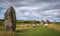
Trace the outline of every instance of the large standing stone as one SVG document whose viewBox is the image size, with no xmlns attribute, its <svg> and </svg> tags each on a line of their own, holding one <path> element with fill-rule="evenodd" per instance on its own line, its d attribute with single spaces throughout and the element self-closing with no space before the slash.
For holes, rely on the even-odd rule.
<svg viewBox="0 0 60 36">
<path fill-rule="evenodd" d="M 15 31 L 16 25 L 16 16 L 14 8 L 11 6 L 7 9 L 7 10 L 4 15 L 5 23 L 5 27 L 6 31 Z"/>
</svg>

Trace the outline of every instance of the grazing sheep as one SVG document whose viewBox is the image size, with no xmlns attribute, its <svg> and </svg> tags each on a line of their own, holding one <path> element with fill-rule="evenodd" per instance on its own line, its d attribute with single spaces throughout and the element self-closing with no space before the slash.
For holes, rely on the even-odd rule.
<svg viewBox="0 0 60 36">
<path fill-rule="evenodd" d="M 28 25 L 24 25 L 26 27 L 30 27 Z"/>
<path fill-rule="evenodd" d="M 31 25 L 34 27 L 36 27 L 36 25 L 34 24 Z"/>
<path fill-rule="evenodd" d="M 49 26 L 47 25 L 49 24 L 44 24 L 45 27 Z"/>
<path fill-rule="evenodd" d="M 41 24 L 36 24 L 39 26 Z"/>
<path fill-rule="evenodd" d="M 22 27 L 23 27 L 23 25 L 19 25 Z"/>
</svg>

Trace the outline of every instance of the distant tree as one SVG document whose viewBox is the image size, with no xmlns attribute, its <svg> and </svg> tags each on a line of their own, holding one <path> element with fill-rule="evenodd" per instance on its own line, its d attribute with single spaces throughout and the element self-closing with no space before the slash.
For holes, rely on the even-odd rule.
<svg viewBox="0 0 60 36">
<path fill-rule="evenodd" d="M 4 26 L 3 21 L 0 21 L 0 26 Z"/>
<path fill-rule="evenodd" d="M 0 21 L 4 21 L 4 19 L 0 19 Z"/>
</svg>

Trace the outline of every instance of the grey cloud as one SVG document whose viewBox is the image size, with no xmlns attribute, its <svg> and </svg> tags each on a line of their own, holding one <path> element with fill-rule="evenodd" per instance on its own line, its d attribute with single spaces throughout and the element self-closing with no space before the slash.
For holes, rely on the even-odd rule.
<svg viewBox="0 0 60 36">
<path fill-rule="evenodd" d="M 40 0 L 38 1 L 47 2 L 55 2 L 60 1 L 60 0 Z"/>
<path fill-rule="evenodd" d="M 60 9 L 60 4 L 58 5 L 51 7 L 55 9 Z"/>
<path fill-rule="evenodd" d="M 21 0 L 6 0 L 4 1 L 12 2 L 15 3 L 13 2 L 23 1 Z"/>
<path fill-rule="evenodd" d="M 56 20 L 58 20 L 57 18 L 60 18 L 60 16 L 59 16 L 60 14 L 57 14 L 55 15 L 55 13 L 60 13 L 60 11 L 55 9 L 60 9 L 60 0 L 1 0 L 0 3 L 1 4 L 0 7 L 3 7 L 4 10 L 4 6 L 6 9 L 8 6 L 13 5 L 15 8 L 17 12 L 16 13 L 17 14 L 17 17 L 18 19 L 51 19 L 51 20 L 54 20 L 56 18 Z M 39 9 L 32 9 L 31 7 L 34 7 Z M 23 7 L 23 9 L 20 8 Z M 49 10 L 52 10 L 52 11 L 49 11 Z M 53 10 L 56 10 L 56 11 L 53 11 Z M 24 7 L 26 7 L 24 8 Z M 31 8 L 29 9 L 29 8 Z M 47 13 L 46 12 L 47 11 Z M 27 12 L 29 12 L 27 13 Z M 51 12 L 49 13 L 49 12 Z M 28 7 L 28 8 L 27 8 Z M 17 8 L 17 9 L 16 8 Z M 26 8 L 26 9 L 25 9 Z M 52 13 L 53 12 L 53 13 Z M 33 15 L 34 14 L 34 15 Z"/>
<path fill-rule="evenodd" d="M 60 0 L 7 0 L 5 1 L 14 2 L 22 1 L 27 2 L 59 2 Z"/>
<path fill-rule="evenodd" d="M 10 4 L 9 5 L 11 4 L 18 7 L 23 6 L 31 6 L 35 4 L 36 6 L 38 2 L 39 4 L 38 5 L 39 7 L 41 3 L 43 3 L 48 2 L 49 3 L 48 1 L 52 1 L 50 3 L 52 2 L 53 1 L 55 2 L 56 0 L 3 0 L 4 1 L 1 0 L 1 2 L 5 2 L 6 4 L 6 2 Z M 58 0 L 56 1 L 60 1 Z M 52 3 L 52 4 L 53 4 L 54 3 Z"/>
</svg>

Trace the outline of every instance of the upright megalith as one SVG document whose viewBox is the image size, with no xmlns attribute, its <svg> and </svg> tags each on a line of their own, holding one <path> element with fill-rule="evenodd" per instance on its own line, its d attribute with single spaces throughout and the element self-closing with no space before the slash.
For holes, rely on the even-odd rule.
<svg viewBox="0 0 60 36">
<path fill-rule="evenodd" d="M 41 20 L 41 24 L 45 24 L 44 20 Z"/>
<path fill-rule="evenodd" d="M 48 24 L 51 22 L 47 19 L 45 23 Z"/>
<path fill-rule="evenodd" d="M 6 31 L 15 31 L 16 27 L 16 16 L 14 8 L 11 6 L 7 9 L 7 10 L 4 15 L 5 23 L 5 27 Z"/>
</svg>

